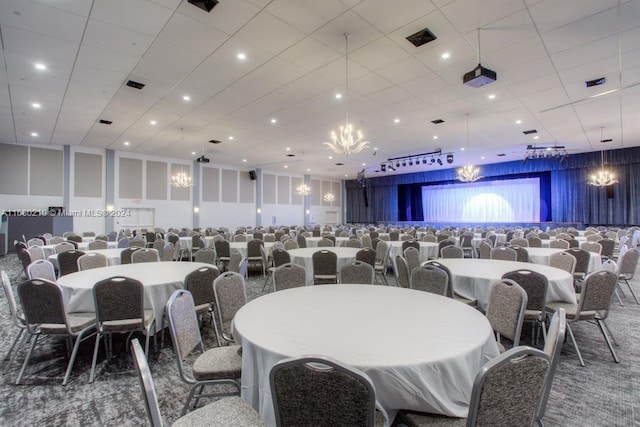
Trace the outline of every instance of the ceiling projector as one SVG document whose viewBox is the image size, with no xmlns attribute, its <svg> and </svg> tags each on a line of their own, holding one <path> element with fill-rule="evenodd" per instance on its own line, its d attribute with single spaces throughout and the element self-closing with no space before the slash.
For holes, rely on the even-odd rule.
<svg viewBox="0 0 640 427">
<path fill-rule="evenodd" d="M 210 159 L 205 157 L 203 154 L 202 156 L 196 159 L 196 162 L 201 163 L 209 163 L 210 161 Z"/>
<path fill-rule="evenodd" d="M 496 72 L 487 68 L 481 66 L 481 64 L 477 64 L 479 65 L 471 71 L 464 74 L 463 79 L 463 83 L 469 86 L 475 87 L 477 88 L 495 82 L 497 78 Z"/>
</svg>

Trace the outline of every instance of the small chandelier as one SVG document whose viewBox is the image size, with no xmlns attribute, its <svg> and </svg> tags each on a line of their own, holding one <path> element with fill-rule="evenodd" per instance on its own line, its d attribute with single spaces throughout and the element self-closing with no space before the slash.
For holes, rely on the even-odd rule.
<svg viewBox="0 0 640 427">
<path fill-rule="evenodd" d="M 172 176 L 171 185 L 178 188 L 187 188 L 193 186 L 192 178 L 188 173 L 184 171 L 184 165 L 181 164 L 180 168 L 180 172 L 177 173 Z M 181 149 L 184 143 L 183 132 L 183 128 L 180 128 L 181 132 Z"/>
<path fill-rule="evenodd" d="M 604 150 L 601 150 L 601 167 L 600 171 L 596 174 L 591 175 L 590 179 L 587 183 L 590 185 L 598 187 L 605 187 L 613 185 L 619 183 L 615 176 L 604 169 Z M 610 142 L 612 139 L 603 139 L 603 127 L 601 127 L 601 143 Z"/>
<path fill-rule="evenodd" d="M 328 193 L 324 195 L 324 201 L 330 203 L 331 206 L 334 201 L 335 201 L 335 195 L 331 193 Z"/>
<path fill-rule="evenodd" d="M 363 140 L 363 135 L 360 130 L 354 131 L 352 124 L 349 122 L 348 111 L 348 41 L 349 33 L 344 33 L 345 41 L 345 98 L 346 118 L 344 126 L 340 126 L 339 133 L 333 132 L 331 134 L 332 142 L 324 142 L 323 144 L 333 151 L 338 154 L 353 154 L 361 152 L 363 149 L 368 148 L 369 143 L 371 142 Z"/>
<path fill-rule="evenodd" d="M 480 170 L 472 165 L 471 164 L 467 164 L 457 171 L 458 173 L 457 178 L 459 181 L 468 183 L 470 182 L 474 182 L 484 177 L 480 176 Z M 469 146 L 469 118 L 467 112 L 466 117 L 466 124 L 467 142 L 467 146 Z"/>
<path fill-rule="evenodd" d="M 302 196 L 306 196 L 310 194 L 311 192 L 311 188 L 305 184 L 300 184 L 296 189 L 297 193 Z"/>
</svg>

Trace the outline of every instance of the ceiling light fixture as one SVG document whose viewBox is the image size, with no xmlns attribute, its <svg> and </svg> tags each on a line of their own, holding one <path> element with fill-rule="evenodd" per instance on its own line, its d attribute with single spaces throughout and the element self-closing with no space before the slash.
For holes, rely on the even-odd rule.
<svg viewBox="0 0 640 427">
<path fill-rule="evenodd" d="M 483 178 L 480 174 L 480 169 L 470 164 L 467 164 L 457 171 L 457 178 L 459 181 L 468 183 L 476 181 Z M 467 112 L 466 117 L 466 125 L 467 143 L 467 147 L 469 144 L 469 116 Z"/>
<path fill-rule="evenodd" d="M 178 188 L 187 188 L 193 185 L 192 179 L 190 175 L 184 171 L 184 166 L 182 163 L 180 167 L 180 172 L 172 176 L 171 185 Z M 181 150 L 184 146 L 184 141 L 183 128 L 180 128 L 181 132 Z"/>
<path fill-rule="evenodd" d="M 354 133 L 353 126 L 349 123 L 348 110 L 348 40 L 349 34 L 345 32 L 345 92 L 344 96 L 345 102 L 346 116 L 345 125 L 340 127 L 339 135 L 334 132 L 331 133 L 332 142 L 324 142 L 323 144 L 336 153 L 341 154 L 347 154 L 358 153 L 369 146 L 369 141 L 364 141 L 362 132 L 358 130 Z"/>
<path fill-rule="evenodd" d="M 607 187 L 619 183 L 615 176 L 604 169 L 604 148 L 601 151 L 601 166 L 600 171 L 596 174 L 592 175 L 587 183 L 590 185 L 598 187 Z M 611 142 L 611 139 L 603 139 L 603 127 L 601 127 L 601 143 Z"/>
<path fill-rule="evenodd" d="M 297 187 L 296 186 L 296 191 L 299 195 L 304 196 L 311 194 L 311 188 L 305 184 L 302 184 Z"/>
<path fill-rule="evenodd" d="M 41 63 L 37 63 L 33 66 L 38 70 L 39 70 L 43 71 L 47 69 L 47 66 L 45 64 Z"/>
<path fill-rule="evenodd" d="M 326 203 L 327 201 L 332 207 L 332 205 L 335 200 L 335 195 L 331 193 L 328 193 L 324 195 L 323 199 Z"/>
</svg>

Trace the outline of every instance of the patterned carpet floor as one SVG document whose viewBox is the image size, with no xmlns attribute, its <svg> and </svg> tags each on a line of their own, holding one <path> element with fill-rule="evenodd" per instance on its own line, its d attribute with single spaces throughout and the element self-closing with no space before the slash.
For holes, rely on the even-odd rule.
<svg viewBox="0 0 640 427">
<path fill-rule="evenodd" d="M 88 383 L 94 340 L 90 339 L 82 344 L 69 383 L 65 386 L 61 385 L 67 361 L 64 340 L 49 340 L 37 346 L 22 385 L 14 385 L 25 352 L 20 353 L 17 361 L 10 365 L 3 361 L 0 389 L 0 426 L 133 426 L 148 425 L 139 385 L 129 353 L 125 352 L 125 340 L 114 339 L 114 358 L 106 360 L 101 351 L 98 358 L 97 377 L 93 384 Z M 587 366 L 582 368 L 569 341 L 564 345 L 544 421 L 546 426 L 623 426 L 640 425 L 640 333 L 640 308 L 629 294 L 621 307 L 614 299 L 608 323 L 619 344 L 616 350 L 621 363 L 615 364 L 596 325 L 582 323 L 574 326 L 574 332 Z M 169 425 L 177 419 L 189 390 L 179 379 L 173 351 L 170 344 L 156 352 L 150 351 L 150 363 L 165 424 Z M 16 332 L 9 315 L 5 296 L 0 292 L 0 357 L 4 359 Z M 0 259 L 0 269 L 7 271 L 15 290 L 14 280 L 21 268 L 16 256 L 11 254 Z M 255 272 L 246 283 L 249 301 L 262 295 L 263 277 Z M 208 325 L 202 330 L 206 348 L 217 345 L 214 332 Z M 640 294 L 640 280 L 632 280 L 632 286 Z M 390 274 L 389 283 L 395 283 Z M 385 345 L 382 336 L 379 345 Z"/>
</svg>

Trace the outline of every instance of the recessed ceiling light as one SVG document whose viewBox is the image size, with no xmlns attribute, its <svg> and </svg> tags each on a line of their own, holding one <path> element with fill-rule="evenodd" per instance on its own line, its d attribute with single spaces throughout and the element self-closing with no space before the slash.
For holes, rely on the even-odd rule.
<svg viewBox="0 0 640 427">
<path fill-rule="evenodd" d="M 130 144 L 130 142 L 128 141 L 124 141 L 124 145 L 127 146 L 131 145 Z"/>
<path fill-rule="evenodd" d="M 230 140 L 234 140 L 234 136 L 229 136 L 228 139 Z"/>
<path fill-rule="evenodd" d="M 441 57 L 442 59 L 446 59 L 450 58 L 450 54 L 449 52 L 446 52 L 442 53 Z"/>
<path fill-rule="evenodd" d="M 551 147 L 547 147 L 546 150 L 547 151 L 552 151 L 552 148 Z"/>
<path fill-rule="evenodd" d="M 348 177 L 348 174 L 345 174 L 345 177 Z"/>
<path fill-rule="evenodd" d="M 481 156 L 481 159 L 484 160 L 485 158 L 485 156 Z"/>
<path fill-rule="evenodd" d="M 366 166 L 366 163 L 362 163 L 362 166 Z"/>
<path fill-rule="evenodd" d="M 488 99 L 495 99 L 496 95 L 494 94 L 490 94 L 488 97 Z"/>
<path fill-rule="evenodd" d="M 400 119 L 399 118 L 395 118 L 394 120 L 394 124 L 395 122 L 396 124 L 400 122 Z"/>
<path fill-rule="evenodd" d="M 514 122 L 517 124 L 521 124 L 522 122 L 523 121 L 519 119 Z"/>
<path fill-rule="evenodd" d="M 41 108 L 41 104 L 39 103 L 33 103 L 31 104 L 33 108 L 37 109 Z"/>
<path fill-rule="evenodd" d="M 190 101 L 191 99 L 189 95 L 184 95 L 183 98 L 184 101 Z"/>
<path fill-rule="evenodd" d="M 45 64 L 41 63 L 35 63 L 34 66 L 37 70 L 41 70 L 42 71 L 47 69 L 47 66 Z"/>
<path fill-rule="evenodd" d="M 33 137 L 37 137 L 38 135 L 38 133 L 36 132 L 31 132 L 31 136 Z"/>
<path fill-rule="evenodd" d="M 438 138 L 437 134 L 436 136 L 435 134 L 433 137 L 434 140 L 437 140 Z"/>
<path fill-rule="evenodd" d="M 284 168 L 288 168 L 288 165 L 284 165 Z"/>
<path fill-rule="evenodd" d="M 196 152 L 194 151 L 190 154 L 195 155 L 196 155 Z"/>
<path fill-rule="evenodd" d="M 312 170 L 309 168 L 307 168 L 307 172 L 310 172 Z"/>
<path fill-rule="evenodd" d="M 461 151 L 465 151 L 465 147 L 463 147 L 459 150 Z"/>
<path fill-rule="evenodd" d="M 276 124 L 277 123 L 277 119 L 273 118 L 270 120 L 272 124 Z"/>
<path fill-rule="evenodd" d="M 374 147 L 373 150 L 376 151 L 378 150 L 378 147 Z"/>
<path fill-rule="evenodd" d="M 247 161 L 247 159 L 242 159 L 242 161 L 246 163 Z"/>
<path fill-rule="evenodd" d="M 237 58 L 240 60 L 245 60 L 246 58 L 246 54 L 241 52 L 237 54 Z"/>
<path fill-rule="evenodd" d="M 327 158 L 331 160 L 334 158 L 331 156 L 330 156 Z"/>
<path fill-rule="evenodd" d="M 157 121 L 153 120 L 151 120 L 150 123 L 152 125 L 156 125 L 157 123 Z"/>
<path fill-rule="evenodd" d="M 535 140 L 539 139 L 539 136 L 537 135 L 532 138 Z"/>
<path fill-rule="evenodd" d="M 290 147 L 286 147 L 286 151 L 290 151 Z"/>
<path fill-rule="evenodd" d="M 336 93 L 335 96 L 336 99 L 340 99 L 342 98 L 342 94 L 340 93 Z"/>
</svg>

